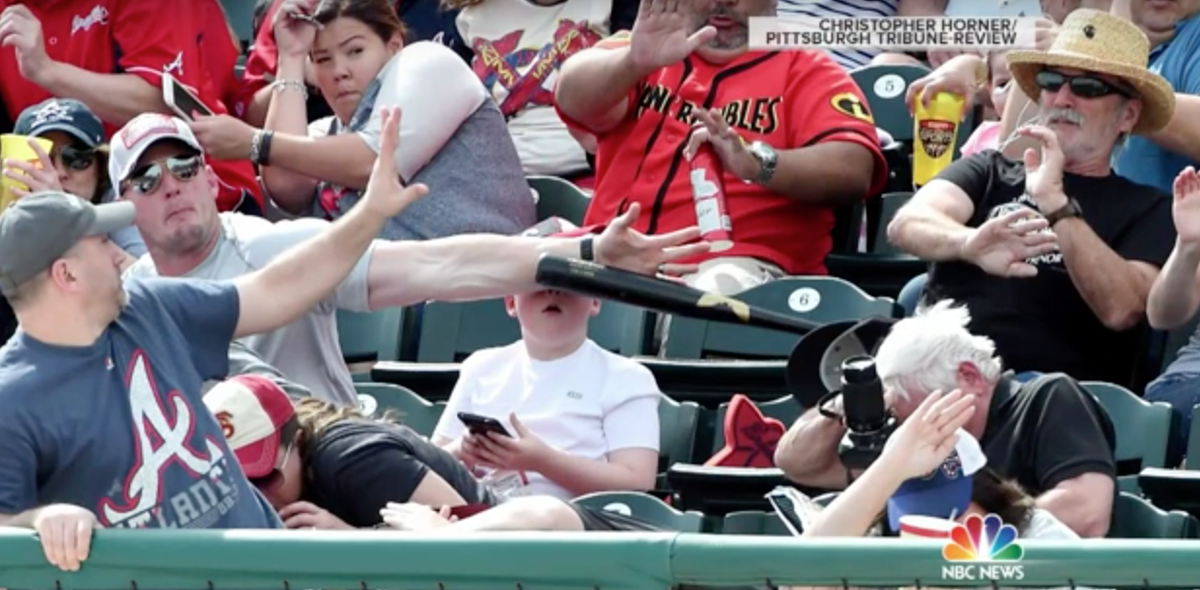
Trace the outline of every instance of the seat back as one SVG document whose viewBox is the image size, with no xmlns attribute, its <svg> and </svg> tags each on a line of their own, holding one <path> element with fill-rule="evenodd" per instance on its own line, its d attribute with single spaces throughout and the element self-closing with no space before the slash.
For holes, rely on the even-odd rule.
<svg viewBox="0 0 1200 590">
<path fill-rule="evenodd" d="M 1114 501 L 1113 512 L 1107 537 L 1125 539 L 1183 539 L 1192 538 L 1197 529 L 1197 519 L 1184 512 L 1175 510 L 1167 512 L 1153 505 L 1146 499 L 1122 491 Z"/>
<path fill-rule="evenodd" d="M 888 132 L 897 142 L 913 142 L 913 118 L 905 99 L 907 89 L 910 84 L 931 72 L 928 68 L 915 65 L 868 65 L 852 70 L 850 74 L 865 96 L 876 126 Z"/>
<path fill-rule="evenodd" d="M 899 309 L 891 299 L 872 297 L 850 282 L 832 277 L 814 276 L 810 277 L 787 277 L 768 282 L 736 295 L 737 299 L 756 306 L 820 323 L 860 319 L 870 316 L 899 317 Z M 665 346 L 667 358 L 692 359 L 715 357 L 759 359 L 786 359 L 800 336 L 772 330 L 672 316 Z"/>
<path fill-rule="evenodd" d="M 775 512 L 752 511 L 740 511 L 727 514 L 722 521 L 721 534 L 757 535 L 790 536 L 790 532 L 779 516 Z"/>
<path fill-rule="evenodd" d="M 914 194 L 910 192 L 898 192 L 896 193 L 888 193 L 881 196 L 880 201 L 881 205 L 878 217 L 874 224 L 874 239 L 872 245 L 871 252 L 875 254 L 890 254 L 894 255 L 905 254 L 889 242 L 887 235 L 887 227 L 901 207 L 909 201 Z"/>
<path fill-rule="evenodd" d="M 701 412 L 700 405 L 693 401 L 678 402 L 663 394 L 658 409 L 660 431 L 659 466 L 658 473 L 665 473 L 673 463 L 691 463 L 695 450 Z"/>
<path fill-rule="evenodd" d="M 536 212 L 539 221 L 556 216 L 567 220 L 576 225 L 582 225 L 590 200 L 589 196 L 578 187 L 569 181 L 558 177 L 533 175 L 526 178 L 529 185 L 537 194 Z"/>
<path fill-rule="evenodd" d="M 1168 443 L 1171 434 L 1172 412 L 1170 405 L 1162 402 L 1148 402 L 1121 386 L 1104 382 L 1088 381 L 1080 384 L 1098 400 L 1112 421 L 1116 437 L 1115 457 L 1118 469 L 1118 488 L 1125 491 L 1137 493 L 1137 474 L 1143 467 L 1166 467 Z"/>
<path fill-rule="evenodd" d="M 400 353 L 403 337 L 404 308 L 396 307 L 389 307 L 370 312 L 356 312 L 340 309 L 336 312 L 336 323 L 339 342 L 343 357 L 347 363 L 353 363 L 377 360 L 400 360 Z"/>
<path fill-rule="evenodd" d="M 427 436 L 431 436 L 445 408 L 445 404 L 430 402 L 412 390 L 395 384 L 365 382 L 354 384 L 358 395 L 360 413 L 370 417 L 381 417 L 388 409 L 399 413 L 399 421 L 418 433 Z"/>
<path fill-rule="evenodd" d="M 425 305 L 420 331 L 417 362 L 460 362 L 474 352 L 486 348 L 505 346 L 522 338 L 518 321 L 507 314 L 503 298 L 467 302 L 430 302 Z M 610 301 L 601 302 L 600 312 L 589 320 L 589 337 L 604 349 L 630 356 L 642 353 L 642 333 L 645 314 L 641 309 Z"/>
<path fill-rule="evenodd" d="M 577 498 L 572 501 L 581 506 L 602 510 L 610 510 L 651 524 L 669 530 L 691 533 L 700 533 L 703 527 L 703 514 L 693 511 L 681 512 L 649 494 L 637 492 L 598 492 Z"/>
<path fill-rule="evenodd" d="M 789 428 L 800 416 L 804 410 L 794 396 L 788 395 L 774 400 L 754 403 L 765 418 L 775 418 L 784 424 L 785 428 Z M 724 427 L 725 419 L 730 403 L 726 402 L 720 405 L 715 413 L 715 426 L 712 451 L 715 455 L 725 446 Z M 701 458 L 697 463 L 704 463 Z"/>
</svg>

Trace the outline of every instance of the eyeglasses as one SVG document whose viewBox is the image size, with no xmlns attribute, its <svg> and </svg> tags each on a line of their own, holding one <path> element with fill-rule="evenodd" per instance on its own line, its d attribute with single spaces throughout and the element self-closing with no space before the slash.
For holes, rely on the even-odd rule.
<svg viewBox="0 0 1200 590">
<path fill-rule="evenodd" d="M 1092 75 L 1068 76 L 1059 72 L 1050 70 L 1044 70 L 1037 73 L 1035 80 L 1040 89 L 1051 92 L 1058 92 L 1064 85 L 1068 86 L 1073 94 L 1081 98 L 1090 99 L 1104 97 L 1115 93 L 1131 98 L 1133 93 Z"/>
<path fill-rule="evenodd" d="M 164 173 L 164 169 L 181 182 L 187 182 L 197 176 L 202 164 L 202 156 L 198 155 L 171 157 L 158 161 L 153 162 L 135 171 L 123 184 L 123 191 L 131 188 L 140 194 L 149 194 L 158 188 L 162 181 Z"/>
<path fill-rule="evenodd" d="M 295 445 L 295 440 L 293 439 L 286 448 L 283 458 L 269 473 L 261 477 L 249 479 L 250 483 L 261 491 L 266 492 L 273 490 L 283 483 L 285 477 L 282 470 L 289 460 Z"/>
<path fill-rule="evenodd" d="M 95 161 L 96 149 L 69 144 L 61 147 L 50 154 L 52 160 L 57 159 L 64 167 L 74 171 L 84 171 L 91 167 Z"/>
</svg>

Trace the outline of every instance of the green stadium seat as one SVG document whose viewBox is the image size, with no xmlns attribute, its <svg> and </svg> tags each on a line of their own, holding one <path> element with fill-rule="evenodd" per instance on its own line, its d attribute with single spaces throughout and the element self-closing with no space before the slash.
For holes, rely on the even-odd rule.
<svg viewBox="0 0 1200 590">
<path fill-rule="evenodd" d="M 700 406 L 694 402 L 680 402 L 663 395 L 658 408 L 660 431 L 660 456 L 659 473 L 665 473 L 672 464 L 692 462 L 702 411 Z"/>
<path fill-rule="evenodd" d="M 905 99 L 908 86 L 913 82 L 927 75 L 931 70 L 922 66 L 912 65 L 867 65 L 850 71 L 850 75 L 859 87 L 866 99 L 876 126 L 888 132 L 898 142 L 909 142 L 913 141 L 913 118 Z"/>
<path fill-rule="evenodd" d="M 740 511 L 727 514 L 722 521 L 721 534 L 756 535 L 791 536 L 790 532 L 776 513 L 760 511 Z"/>
<path fill-rule="evenodd" d="M 336 321 L 339 344 L 343 357 L 348 364 L 373 361 L 386 361 L 399 360 L 403 336 L 404 308 L 392 307 L 364 313 L 338 309 L 336 313 Z M 355 381 L 369 380 L 368 375 L 355 375 Z"/>
<path fill-rule="evenodd" d="M 703 530 L 703 514 L 694 511 L 682 512 L 651 495 L 637 492 L 597 492 L 574 499 L 573 503 L 595 509 L 608 510 L 636 518 L 662 528 L 679 532 L 698 533 Z"/>
<path fill-rule="evenodd" d="M 1183 539 L 1194 538 L 1198 522 L 1193 516 L 1181 511 L 1164 511 L 1142 498 L 1126 492 L 1121 492 L 1114 502 L 1113 513 L 1107 538 L 1134 539 Z"/>
<path fill-rule="evenodd" d="M 1118 466 L 1118 489 L 1135 494 L 1139 492 L 1138 473 L 1145 467 L 1166 467 L 1167 448 L 1172 424 L 1172 410 L 1168 404 L 1160 402 L 1151 403 L 1144 400 L 1123 387 L 1111 383 L 1088 381 L 1080 384 L 1098 400 L 1112 421 L 1116 437 L 1116 448 L 1115 455 Z"/>
<path fill-rule="evenodd" d="M 750 304 L 823 324 L 837 321 L 861 319 L 870 316 L 899 317 L 900 309 L 891 299 L 872 297 L 852 283 L 833 277 L 815 276 L 811 277 L 787 277 L 771 281 L 737 294 L 735 298 Z M 665 344 L 666 356 L 673 359 L 698 359 L 716 357 L 754 359 L 786 359 L 801 336 L 772 330 L 672 316 Z"/>
<path fill-rule="evenodd" d="M 560 217 L 578 226 L 582 225 L 591 198 L 578 187 L 569 181 L 558 177 L 536 175 L 527 177 L 527 182 L 537 193 L 537 217 L 539 221 L 552 217 Z"/>
<path fill-rule="evenodd" d="M 359 409 L 365 415 L 372 417 L 381 417 L 388 409 L 398 413 L 400 421 L 418 433 L 427 436 L 431 436 L 445 408 L 444 403 L 432 403 L 409 389 L 393 384 L 361 382 L 354 385 L 359 398 Z"/>
</svg>

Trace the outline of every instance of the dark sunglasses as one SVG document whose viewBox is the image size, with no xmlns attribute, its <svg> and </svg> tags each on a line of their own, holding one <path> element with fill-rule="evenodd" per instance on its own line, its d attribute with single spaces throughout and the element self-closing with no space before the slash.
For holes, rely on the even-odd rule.
<svg viewBox="0 0 1200 590">
<path fill-rule="evenodd" d="M 153 162 L 136 170 L 124 184 L 124 190 L 131 188 L 140 194 L 148 194 L 156 190 L 161 183 L 165 173 L 164 169 L 181 182 L 188 182 L 197 175 L 202 165 L 202 158 L 199 154 L 195 155 L 172 157 Z"/>
<path fill-rule="evenodd" d="M 64 167 L 73 171 L 82 171 L 86 170 L 92 166 L 96 159 L 96 150 L 91 148 L 71 144 L 63 146 L 50 155 L 52 160 L 57 159 Z"/>
<path fill-rule="evenodd" d="M 1090 99 L 1116 94 L 1131 98 L 1133 94 L 1128 91 L 1092 75 L 1069 76 L 1052 70 L 1044 70 L 1037 73 L 1035 80 L 1040 89 L 1051 92 L 1057 92 L 1065 85 L 1069 87 L 1072 94 L 1081 98 Z"/>
<path fill-rule="evenodd" d="M 266 492 L 273 490 L 283 483 L 284 477 L 282 470 L 284 466 L 290 458 L 293 450 L 295 441 L 293 440 L 286 448 L 283 458 L 269 473 L 261 477 L 249 479 L 249 482 L 261 491 Z"/>
</svg>

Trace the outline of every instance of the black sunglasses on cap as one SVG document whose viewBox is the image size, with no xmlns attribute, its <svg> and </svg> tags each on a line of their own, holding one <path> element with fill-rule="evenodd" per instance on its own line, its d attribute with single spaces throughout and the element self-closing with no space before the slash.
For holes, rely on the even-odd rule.
<svg viewBox="0 0 1200 590">
<path fill-rule="evenodd" d="M 203 163 L 201 155 L 196 154 L 183 156 L 171 157 L 161 160 L 152 162 L 134 171 L 123 184 L 124 189 L 131 188 L 140 194 L 149 194 L 159 187 L 165 173 L 164 169 L 181 182 L 188 182 L 197 175 Z"/>
<path fill-rule="evenodd" d="M 1064 85 L 1069 87 L 1072 93 L 1076 96 L 1087 99 L 1099 98 L 1113 94 L 1117 94 L 1130 98 L 1134 97 L 1132 93 L 1093 75 L 1087 74 L 1071 76 L 1052 70 L 1041 70 L 1035 77 L 1036 84 L 1042 90 L 1052 92 L 1058 92 Z"/>
</svg>

